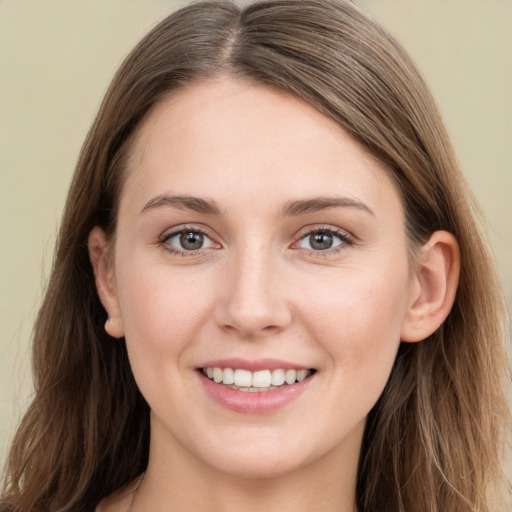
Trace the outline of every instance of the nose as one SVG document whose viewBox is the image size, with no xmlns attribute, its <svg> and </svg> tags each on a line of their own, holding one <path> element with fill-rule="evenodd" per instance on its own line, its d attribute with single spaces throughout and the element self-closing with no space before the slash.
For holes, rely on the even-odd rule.
<svg viewBox="0 0 512 512">
<path fill-rule="evenodd" d="M 276 257 L 272 255 L 271 251 L 246 247 L 231 261 L 221 284 L 221 299 L 218 303 L 215 310 L 215 320 L 218 326 L 225 331 L 232 332 L 245 339 L 256 339 L 281 332 L 288 327 L 292 319 L 292 312 L 287 297 L 285 280 Z"/>
</svg>

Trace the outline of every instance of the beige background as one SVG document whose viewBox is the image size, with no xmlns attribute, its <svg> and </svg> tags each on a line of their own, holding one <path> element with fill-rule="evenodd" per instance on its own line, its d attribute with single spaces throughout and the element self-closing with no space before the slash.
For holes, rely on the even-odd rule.
<svg viewBox="0 0 512 512">
<path fill-rule="evenodd" d="M 32 323 L 49 270 L 55 234 L 69 181 L 82 142 L 109 81 L 123 57 L 146 31 L 176 6 L 188 3 L 158 0 L 0 0 L 0 426 L 0 463 L 4 456 L 10 437 L 31 392 L 29 350 Z M 439 102 L 463 167 L 489 221 L 489 236 L 496 255 L 508 300 L 512 301 L 512 113 L 512 2 L 508 0 L 358 0 L 360 4 L 376 15 L 404 43 L 425 73 Z"/>
</svg>

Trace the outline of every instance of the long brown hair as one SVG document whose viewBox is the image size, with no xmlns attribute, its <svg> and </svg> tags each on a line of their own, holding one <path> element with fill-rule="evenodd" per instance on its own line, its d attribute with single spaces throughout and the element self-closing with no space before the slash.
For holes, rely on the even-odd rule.
<svg viewBox="0 0 512 512">
<path fill-rule="evenodd" d="M 510 379 L 505 350 L 507 316 L 496 272 L 480 229 L 475 204 L 461 173 L 436 106 L 419 72 L 401 47 L 377 22 L 346 0 L 262 0 L 241 8 L 230 2 L 215 1 L 195 3 L 169 16 L 147 35 L 131 53 L 116 74 L 84 144 L 66 204 L 51 277 L 35 328 L 33 354 L 35 397 L 17 432 L 10 455 L 1 505 L 13 511 L 84 511 L 143 471 L 148 461 L 149 409 L 133 380 L 124 343 L 110 338 L 103 329 L 106 315 L 98 299 L 87 249 L 88 233 L 98 224 L 112 237 L 114 233 L 124 165 L 133 141 L 135 130 L 148 111 L 171 91 L 201 79 L 227 75 L 281 89 L 304 100 L 344 128 L 390 169 L 402 196 L 411 246 L 422 243 L 436 229 L 451 231 L 459 242 L 462 258 L 460 285 L 453 309 L 444 324 L 428 339 L 418 344 L 402 344 L 385 391 L 369 415 L 358 470 L 357 503 L 359 512 L 495 512 L 505 510 L 500 498 L 503 481 L 501 459 L 509 415 L 505 394 Z"/>
</svg>

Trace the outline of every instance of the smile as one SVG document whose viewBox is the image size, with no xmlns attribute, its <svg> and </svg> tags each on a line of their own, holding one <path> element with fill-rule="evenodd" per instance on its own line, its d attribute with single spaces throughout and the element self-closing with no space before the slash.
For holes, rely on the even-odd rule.
<svg viewBox="0 0 512 512">
<path fill-rule="evenodd" d="M 232 389 L 245 392 L 264 392 L 301 382 L 312 374 L 315 370 L 295 369 L 266 369 L 253 372 L 245 369 L 240 369 L 213 367 L 201 368 L 202 374 L 215 383 L 225 385 Z"/>
</svg>

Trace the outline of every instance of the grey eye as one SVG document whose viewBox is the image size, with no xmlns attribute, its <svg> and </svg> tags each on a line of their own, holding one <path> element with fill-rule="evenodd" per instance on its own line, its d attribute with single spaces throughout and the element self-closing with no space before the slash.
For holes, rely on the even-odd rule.
<svg viewBox="0 0 512 512">
<path fill-rule="evenodd" d="M 197 232 L 182 232 L 179 237 L 180 244 L 183 249 L 192 251 L 193 250 L 197 250 L 202 248 L 204 241 L 204 234 Z"/>
<path fill-rule="evenodd" d="M 301 248 L 316 251 L 326 251 L 346 243 L 350 243 L 348 237 L 329 230 L 319 230 L 307 234 L 299 240 L 298 246 Z"/>
<path fill-rule="evenodd" d="M 326 250 L 332 247 L 334 243 L 334 238 L 332 233 L 319 232 L 309 235 L 309 243 L 312 249 L 317 250 Z"/>
</svg>

